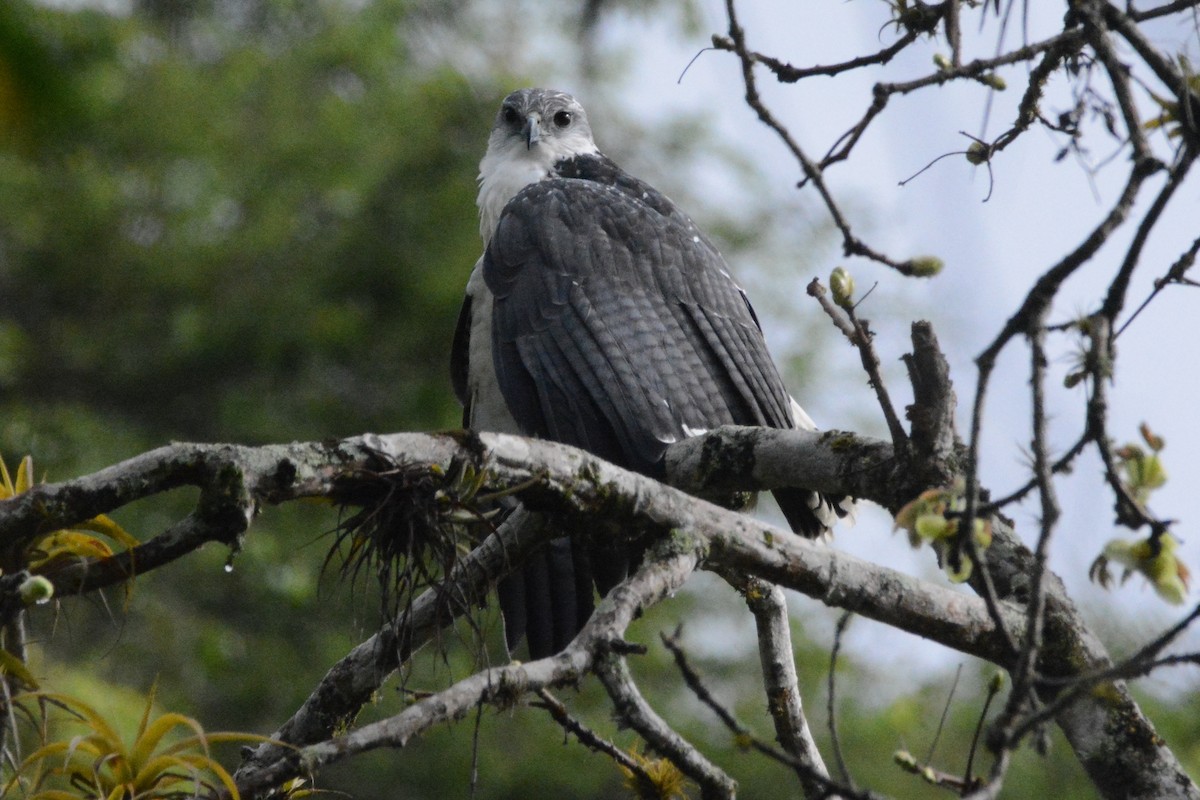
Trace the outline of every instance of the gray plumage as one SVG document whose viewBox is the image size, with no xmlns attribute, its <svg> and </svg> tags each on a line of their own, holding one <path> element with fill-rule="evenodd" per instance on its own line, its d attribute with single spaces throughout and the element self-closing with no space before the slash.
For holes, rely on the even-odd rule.
<svg viewBox="0 0 1200 800">
<path fill-rule="evenodd" d="M 670 444 L 723 424 L 813 428 L 813 424 L 787 393 L 766 348 L 755 313 L 715 247 L 667 197 L 622 170 L 596 149 L 584 110 L 569 94 L 526 88 L 508 95 L 499 111 L 480 170 L 479 208 L 485 251 L 472 274 L 456 334 L 452 367 L 455 389 L 464 406 L 464 424 L 475 429 L 522 433 L 575 445 L 627 468 L 660 478 L 664 451 Z M 639 559 L 638 549 L 597 540 L 587 544 L 563 538 L 552 545 L 500 588 L 510 648 L 527 633 L 532 657 L 553 653 L 565 645 L 591 613 L 593 581 L 603 594 Z M 811 537 L 823 534 L 843 511 L 839 503 L 805 490 L 783 490 L 775 494 L 793 530 Z"/>
</svg>

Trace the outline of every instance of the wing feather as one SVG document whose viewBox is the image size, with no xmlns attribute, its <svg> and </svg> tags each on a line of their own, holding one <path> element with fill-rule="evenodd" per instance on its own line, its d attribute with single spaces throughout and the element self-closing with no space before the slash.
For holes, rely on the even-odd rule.
<svg viewBox="0 0 1200 800">
<path fill-rule="evenodd" d="M 644 184 L 618 171 L 610 182 L 569 178 L 542 181 L 523 190 L 506 207 L 482 260 L 483 277 L 492 295 L 491 351 L 496 380 L 508 410 L 521 432 L 578 446 L 612 462 L 647 474 L 660 475 L 662 455 L 670 444 L 701 430 L 728 423 L 793 428 L 792 403 L 769 355 L 753 310 L 716 249 L 670 201 Z M 642 545 L 599 536 L 556 542 L 502 584 L 501 597 L 510 649 L 525 634 L 533 658 L 562 648 L 590 613 L 592 582 L 604 594 L 640 561 Z M 776 493 L 793 528 L 810 536 L 825 530 L 823 498 L 803 489 Z M 615 171 L 609 161 L 598 166 Z"/>
<path fill-rule="evenodd" d="M 755 424 L 780 428 L 792 427 L 790 412 L 790 398 L 783 389 L 776 370 L 762 342 L 762 335 L 757 327 L 750 328 L 742 321 L 732 319 L 700 305 L 697 309 L 704 314 L 721 346 L 717 348 L 723 366 L 730 378 L 738 387 Z"/>
<path fill-rule="evenodd" d="M 618 463 L 643 472 L 653 472 L 667 446 L 692 431 L 729 423 L 791 427 L 790 403 L 752 312 L 716 250 L 681 213 L 666 214 L 615 188 L 581 180 L 558 179 L 529 186 L 508 205 L 484 258 L 484 276 L 495 298 L 493 325 L 495 371 L 512 414 L 523 431 L 587 448 Z"/>
<path fill-rule="evenodd" d="M 472 298 L 468 293 L 464 299 L 457 321 L 451 349 L 451 377 L 453 389 L 457 398 L 464 408 L 463 420 L 466 427 L 470 418 L 469 367 L 469 347 L 472 312 Z"/>
</svg>

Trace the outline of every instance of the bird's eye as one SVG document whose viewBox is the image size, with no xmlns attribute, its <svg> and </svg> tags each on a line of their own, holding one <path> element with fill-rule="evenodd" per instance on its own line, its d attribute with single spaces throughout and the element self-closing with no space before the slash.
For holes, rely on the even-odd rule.
<svg viewBox="0 0 1200 800">
<path fill-rule="evenodd" d="M 572 115 L 569 111 L 559 111 L 553 116 L 553 120 L 556 126 L 560 128 L 564 128 L 570 125 L 572 121 Z"/>
<path fill-rule="evenodd" d="M 510 124 L 515 124 L 519 119 L 519 114 L 512 106 L 505 106 L 502 113 L 505 123 Z"/>
</svg>

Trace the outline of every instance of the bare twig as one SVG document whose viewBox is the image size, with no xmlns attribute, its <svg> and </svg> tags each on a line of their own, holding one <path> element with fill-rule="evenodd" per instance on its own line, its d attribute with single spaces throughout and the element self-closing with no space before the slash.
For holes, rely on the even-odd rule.
<svg viewBox="0 0 1200 800">
<path fill-rule="evenodd" d="M 1124 331 L 1162 290 L 1168 285 L 1182 283 L 1186 280 L 1184 276 L 1195 264 L 1197 256 L 1200 251 L 1200 237 L 1196 237 L 1192 244 L 1172 265 L 1163 277 L 1156 279 L 1153 289 L 1149 295 L 1134 311 L 1114 335 L 1114 339 L 1120 336 Z"/>
<path fill-rule="evenodd" d="M 1168 2 L 1154 8 L 1138 11 L 1132 8 L 1132 2 L 1128 3 L 1127 15 L 1130 20 L 1136 23 L 1171 15 L 1186 10 L 1196 10 L 1196 0 L 1175 0 L 1172 2 Z"/>
<path fill-rule="evenodd" d="M 757 114 L 762 122 L 775 131 L 800 164 L 806 179 L 814 184 L 835 224 L 843 235 L 843 249 L 847 256 L 855 255 L 864 257 L 889 266 L 904 274 L 914 274 L 912 261 L 898 262 L 869 247 L 854 234 L 822 177 L 821 168 L 810 159 L 784 126 L 774 117 L 761 100 L 753 73 L 753 59 L 746 47 L 743 30 L 738 22 L 734 0 L 726 0 L 726 8 L 729 25 L 729 40 L 741 63 L 746 102 Z"/>
<path fill-rule="evenodd" d="M 781 83 L 794 83 L 805 78 L 816 76 L 832 77 L 842 73 L 867 66 L 887 64 L 892 58 L 915 40 L 920 33 L 911 30 L 905 32 L 895 43 L 872 55 L 858 57 L 834 64 L 800 68 L 784 63 L 773 57 L 757 52 L 748 51 L 747 55 L 755 63 L 761 63 L 772 71 Z M 713 48 L 737 53 L 733 40 L 725 36 L 713 36 Z"/>
<path fill-rule="evenodd" d="M 988 684 L 986 697 L 973 734 L 964 771 L 965 778 L 969 782 L 974 781 L 974 762 L 990 706 L 1003 685 L 1003 673 L 997 672 Z"/>
<path fill-rule="evenodd" d="M 925 759 L 925 764 L 931 764 L 945 726 L 962 673 L 962 664 L 960 663 L 956 668 L 954 677 L 941 713 L 935 733 L 931 741 L 928 753 Z"/>
<path fill-rule="evenodd" d="M 1183 181 L 1200 151 L 1188 148 L 1184 150 L 1179 161 L 1168 170 L 1166 182 L 1143 217 L 1127 250 L 1126 255 L 1117 274 L 1111 283 L 1100 312 L 1109 319 L 1110 325 L 1114 325 L 1124 306 L 1125 298 L 1133 273 L 1137 266 L 1143 249 L 1152 230 L 1161 217 L 1162 213 Z"/>
<path fill-rule="evenodd" d="M 976 359 L 978 374 L 971 419 L 965 480 L 966 507 L 963 514 L 969 528 L 977 513 L 979 483 L 977 471 L 986 394 L 998 355 L 1013 337 L 1023 332 L 1029 333 L 1042 317 L 1063 283 L 1096 253 L 1115 229 L 1125 221 L 1144 181 L 1162 166 L 1156 161 L 1143 160 L 1135 163 L 1119 199 L 1083 242 L 1043 274 L 1035 283 L 1018 310 L 1012 315 L 992 342 Z"/>
<path fill-rule="evenodd" d="M 644 767 L 627 753 L 608 740 L 599 735 L 569 713 L 564 705 L 551 694 L 548 689 L 543 688 L 536 691 L 541 702 L 536 704 L 545 709 L 550 715 L 567 733 L 572 734 L 586 747 L 606 755 L 625 770 L 632 774 L 649 797 L 654 790 L 654 784 Z"/>
<path fill-rule="evenodd" d="M 610 653 L 599 657 L 595 665 L 596 674 L 610 696 L 619 719 L 639 733 L 651 747 L 669 759 L 685 774 L 699 785 L 702 798 L 733 798 L 736 794 L 736 784 L 728 775 L 702 755 L 699 750 L 672 729 L 646 702 L 632 678 L 624 659 Z"/>
<path fill-rule="evenodd" d="M 1014 744 L 1032 731 L 1052 720 L 1084 695 L 1102 684 L 1109 685 L 1111 681 L 1140 677 L 1148 674 L 1155 666 L 1176 663 L 1195 663 L 1198 655 L 1191 654 L 1178 657 L 1157 658 L 1158 654 L 1174 641 L 1200 617 L 1200 604 L 1178 623 L 1145 645 L 1132 655 L 1118 664 L 1083 675 L 1078 675 L 1064 681 L 1047 678 L 1042 679 L 1046 685 L 1061 684 L 1065 688 L 1050 703 L 1018 721 L 1010 735 Z"/>
<path fill-rule="evenodd" d="M 852 308 L 845 309 L 845 317 L 836 305 L 831 301 L 825 288 L 815 277 L 807 286 L 807 293 L 817 300 L 838 329 L 847 337 L 857 350 L 887 424 L 894 449 L 903 457 L 907 448 L 908 436 L 899 420 L 882 377 L 880 361 L 873 347 L 872 337 L 867 321 L 858 319 Z"/>
<path fill-rule="evenodd" d="M 1096 2 L 1107 26 L 1122 37 L 1178 100 L 1180 108 L 1179 118 L 1181 134 L 1192 149 L 1200 149 L 1200 96 L 1190 86 L 1176 65 L 1153 45 L 1138 28 L 1133 20 L 1114 6 L 1106 2 Z"/>
<path fill-rule="evenodd" d="M 1031 353 L 1031 384 L 1033 399 L 1033 431 L 1032 448 L 1035 474 L 1041 503 L 1040 531 L 1033 557 L 1033 571 L 1029 580 L 1030 599 L 1027 604 L 1025 625 L 1016 666 L 1012 669 L 1013 685 L 1004 711 L 996 727 L 1006 732 L 1026 707 L 1037 707 L 1038 699 L 1034 691 L 1037 662 L 1042 648 L 1045 605 L 1045 587 L 1044 578 L 1048 545 L 1060 515 L 1048 454 L 1045 403 L 1045 383 L 1046 359 L 1044 345 L 1044 325 L 1040 322 L 1034 325 L 1029 337 Z M 1015 747 L 1015 743 L 1005 740 L 1003 748 Z"/>
<path fill-rule="evenodd" d="M 853 612 L 846 611 L 839 617 L 836 627 L 830 655 L 830 664 L 828 674 L 827 709 L 827 720 L 835 759 L 842 782 L 846 785 L 851 787 L 855 785 L 842 751 L 840 738 L 837 727 L 836 698 L 836 674 L 837 662 L 845 632 L 853 616 Z"/>
<path fill-rule="evenodd" d="M 700 676 L 690 664 L 684 651 L 678 640 L 680 632 L 679 628 L 671 635 L 659 634 L 663 644 L 672 653 L 676 664 L 687 686 L 700 701 L 717 715 L 721 722 L 735 735 L 735 740 L 742 749 L 752 749 L 798 772 L 805 789 L 805 797 L 810 798 L 868 798 L 872 795 L 838 786 L 830 780 L 822 765 L 819 770 L 808 759 L 800 759 L 763 741 L 744 725 L 714 697 L 704 684 Z"/>
</svg>

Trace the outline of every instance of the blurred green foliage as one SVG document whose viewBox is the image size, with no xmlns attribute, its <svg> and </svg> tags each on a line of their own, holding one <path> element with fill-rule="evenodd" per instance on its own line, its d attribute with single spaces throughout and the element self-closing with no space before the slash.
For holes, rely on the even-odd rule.
<svg viewBox="0 0 1200 800">
<path fill-rule="evenodd" d="M 484 36 L 455 5 L 321 0 L 139 0 L 128 15 L 3 0 L 0 4 L 0 453 L 12 461 L 29 451 L 51 480 L 85 473 L 175 438 L 263 442 L 458 425 L 445 365 L 461 290 L 479 250 L 473 180 L 496 100 L 517 82 L 502 74 L 471 78 L 412 52 L 411 37 L 435 20 L 466 39 Z M 30 621 L 36 673 L 57 690 L 81 695 L 115 718 L 136 718 L 146 691 L 156 683 L 162 705 L 197 718 L 208 729 L 270 733 L 294 710 L 328 667 L 380 624 L 379 600 L 368 580 L 350 586 L 320 572 L 336 513 L 317 505 L 266 510 L 236 557 L 215 547 L 137 580 L 129 598 L 119 591 L 36 610 Z M 564 736 L 543 711 L 482 711 L 476 755 L 473 721 L 435 730 L 403 752 L 376 752 L 329 770 L 317 783 L 364 798 L 468 796 L 474 762 L 478 798 L 624 797 L 618 769 Z M 647 694 L 664 715 L 735 774 L 745 797 L 799 796 L 789 772 L 736 748 L 731 735 L 682 688 L 656 634 L 687 620 L 685 640 L 717 695 L 765 740 L 772 740 L 746 611 L 732 591 L 710 578 L 636 622 L 631 637 L 651 643 L 651 654 L 633 664 Z M 902 797 L 925 797 L 936 791 L 891 765 L 891 752 L 904 746 L 923 758 L 945 701 L 945 674 L 909 675 L 896 698 L 874 692 L 889 661 L 882 653 L 874 665 L 842 661 L 838 675 L 843 746 L 856 779 Z M 732 250 L 763 260 L 764 241 L 794 262 L 797 246 L 777 232 L 797 230 L 793 209 L 759 188 L 759 207 L 695 210 Z M 1007 797 L 1093 797 L 1068 749 L 1056 743 L 1051 761 L 1022 752 Z M 614 118 L 598 136 L 621 159 L 623 143 L 638 142 L 639 160 L 682 160 L 700 132 L 694 119 L 650 131 Z M 443 654 L 423 653 L 401 686 L 437 690 L 479 664 L 470 628 L 446 635 Z M 988 672 L 965 676 L 934 764 L 948 771 L 962 768 Z M 804 696 L 826 753 L 823 706 L 830 641 L 813 642 L 798 624 L 795 633 Z M 183 492 L 114 514 L 126 529 L 144 538 L 163 530 L 195 500 Z M 597 686 L 590 682 L 560 697 L 592 727 L 628 748 L 634 739 L 616 726 Z M 361 720 L 392 714 L 403 704 L 403 690 L 392 683 Z M 499 625 L 492 612 L 480 612 L 492 660 L 501 658 Z M 799 277 L 793 291 L 757 292 L 767 312 L 801 294 Z M 566 14 L 546 36 L 575 36 Z M 801 616 L 821 617 L 820 606 L 804 600 Z M 796 335 L 819 341 L 816 322 Z"/>
<path fill-rule="evenodd" d="M 5 248 L 0 293 L 5 299 L 0 378 L 25 405 L 76 403 L 107 418 L 119 418 L 156 437 L 266 441 L 285 434 L 299 438 L 346 434 L 367 429 L 447 426 L 456 421 L 442 370 L 463 282 L 476 254 L 473 169 L 491 111 L 458 76 L 434 69 L 405 68 L 404 40 L 393 32 L 403 19 L 404 4 L 379 3 L 352 14 L 329 3 L 285 4 L 258 23 L 239 28 L 217 18 L 193 19 L 176 35 L 151 21 L 88 12 L 54 13 L 40 8 L 27 35 L 42 35 L 40 52 L 68 85 L 75 111 L 70 124 L 48 130 L 20 109 L 60 103 L 34 82 L 21 85 L 28 101 L 8 115 L 21 141 L 0 160 L 0 238 Z"/>
<path fill-rule="evenodd" d="M 316 0 L 202 3 L 141 2 L 130 16 L 85 7 L 65 10 L 8 0 L 0 5 L 0 455 L 36 454 L 40 478 L 60 479 L 101 467 L 172 439 L 259 442 L 457 426 L 459 413 L 446 379 L 449 344 L 465 279 L 479 251 L 473 177 L 501 85 L 474 86 L 443 67 L 413 64 L 403 30 L 416 4 L 388 1 L 353 7 Z M 229 553 L 211 548 L 168 570 L 139 578 L 129 600 L 119 592 L 34 613 L 35 668 L 65 692 L 118 701 L 116 714 L 157 681 L 162 704 L 201 718 L 206 726 L 269 733 L 295 709 L 329 665 L 379 625 L 379 602 L 366 582 L 352 589 L 319 574 L 336 513 L 319 506 L 267 510 L 228 573 Z M 129 530 L 144 538 L 162 530 L 195 500 L 185 492 L 117 513 Z"/>
</svg>

